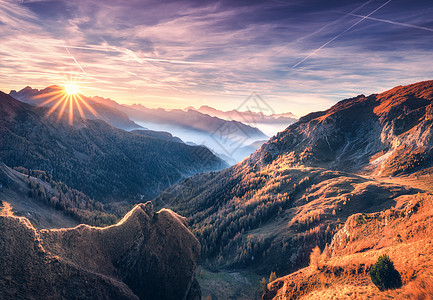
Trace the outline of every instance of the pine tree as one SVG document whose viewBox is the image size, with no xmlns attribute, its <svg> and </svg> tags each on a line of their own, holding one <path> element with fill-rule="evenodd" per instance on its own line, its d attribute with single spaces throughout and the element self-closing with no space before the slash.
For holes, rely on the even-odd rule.
<svg viewBox="0 0 433 300">
<path fill-rule="evenodd" d="M 319 269 L 319 265 L 321 254 L 320 248 L 317 245 L 312 251 L 312 252 L 310 255 L 310 266 L 315 270 Z"/>
<path fill-rule="evenodd" d="M 265 278 L 263 277 L 261 281 L 260 282 L 262 293 L 265 294 L 268 290 L 267 286 L 267 282 Z"/>
<path fill-rule="evenodd" d="M 270 283 L 276 280 L 277 278 L 277 277 L 275 272 L 271 272 L 270 275 L 269 279 L 269 283 Z"/>
</svg>

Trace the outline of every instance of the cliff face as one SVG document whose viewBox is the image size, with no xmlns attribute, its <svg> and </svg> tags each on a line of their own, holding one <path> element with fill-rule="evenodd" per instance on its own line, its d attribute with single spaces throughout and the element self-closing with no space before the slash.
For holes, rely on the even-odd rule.
<svg viewBox="0 0 433 300">
<path fill-rule="evenodd" d="M 82 225 L 71 229 L 49 230 L 36 230 L 27 219 L 3 215 L 0 218 L 0 299 L 90 299 L 200 299 L 200 289 L 194 277 L 195 268 L 200 252 L 200 246 L 197 240 L 185 226 L 181 218 L 169 210 L 153 211 L 152 203 L 148 202 L 137 206 L 117 224 L 106 228 L 99 228 Z"/>
</svg>

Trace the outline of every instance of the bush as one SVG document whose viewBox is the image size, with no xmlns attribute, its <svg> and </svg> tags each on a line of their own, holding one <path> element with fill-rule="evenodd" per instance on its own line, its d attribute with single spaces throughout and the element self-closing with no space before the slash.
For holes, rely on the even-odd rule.
<svg viewBox="0 0 433 300">
<path fill-rule="evenodd" d="M 402 286 L 402 283 L 400 274 L 394 267 L 393 263 L 388 256 L 389 255 L 384 254 L 378 258 L 378 260 L 372 267 L 370 271 L 370 276 L 374 284 L 382 291 L 390 289 L 398 288 Z"/>
</svg>

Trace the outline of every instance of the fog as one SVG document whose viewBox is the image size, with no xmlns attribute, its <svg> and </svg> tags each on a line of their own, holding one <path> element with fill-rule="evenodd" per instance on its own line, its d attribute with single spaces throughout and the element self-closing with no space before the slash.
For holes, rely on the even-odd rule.
<svg viewBox="0 0 433 300">
<path fill-rule="evenodd" d="M 138 124 L 150 130 L 159 131 L 165 131 L 170 133 L 174 136 L 179 137 L 185 143 L 197 145 L 202 145 L 207 147 L 224 160 L 231 165 L 241 161 L 255 151 L 257 148 L 250 145 L 259 140 L 252 138 L 247 135 L 234 135 L 230 133 L 214 131 L 216 132 L 207 132 L 195 130 L 190 130 L 183 127 L 157 123 L 134 121 Z M 272 135 L 277 133 L 276 129 L 272 130 L 271 125 L 266 128 L 266 134 L 274 132 Z"/>
</svg>

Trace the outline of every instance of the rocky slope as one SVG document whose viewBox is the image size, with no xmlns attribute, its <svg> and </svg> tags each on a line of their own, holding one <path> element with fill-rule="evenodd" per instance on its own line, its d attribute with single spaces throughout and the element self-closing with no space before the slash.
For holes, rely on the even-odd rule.
<svg viewBox="0 0 433 300">
<path fill-rule="evenodd" d="M 405 86 L 399 86 L 383 93 L 367 96 L 361 95 L 354 98 L 341 101 L 326 111 L 313 113 L 304 117 L 273 138 L 249 160 L 254 164 L 265 165 L 280 157 L 293 165 L 303 164 L 313 166 L 320 166 L 354 172 L 362 171 L 378 176 L 399 175 L 416 171 L 432 166 L 433 131 L 433 81 L 427 81 Z"/>
<path fill-rule="evenodd" d="M 128 132 L 115 128 L 100 120 L 87 120 L 76 118 L 72 127 L 65 118 L 57 122 L 57 117 L 46 117 L 47 109 L 30 106 L 0 92 L 0 160 L 10 167 L 22 167 L 35 170 L 43 170 L 51 174 L 56 181 L 62 181 L 71 187 L 77 189 L 98 200 L 150 199 L 163 189 L 185 177 L 200 172 L 216 170 L 225 167 L 225 163 L 214 155 L 206 147 L 190 146 L 176 141 Z"/>
<path fill-rule="evenodd" d="M 148 202 L 137 206 L 122 219 L 118 224 L 104 228 L 91 227 L 84 225 L 69 229 L 49 230 L 36 230 L 26 218 L 8 215 L 4 210 L 0 217 L 0 295 L 0 299 L 157 299 L 200 299 L 200 289 L 194 277 L 195 267 L 200 251 L 200 244 L 185 226 L 182 218 L 167 209 L 154 213 L 152 204 Z"/>
</svg>

